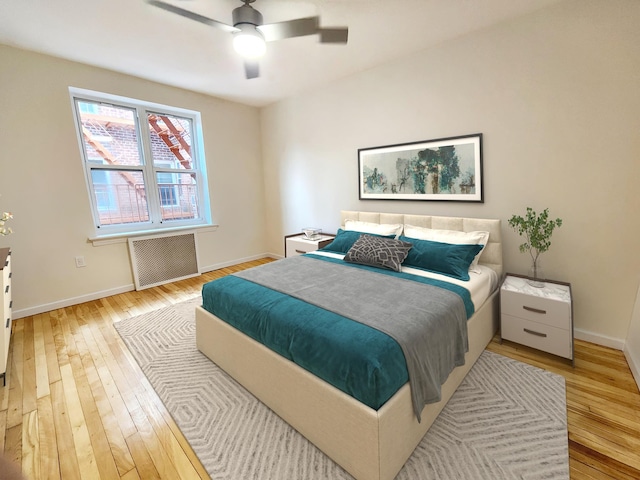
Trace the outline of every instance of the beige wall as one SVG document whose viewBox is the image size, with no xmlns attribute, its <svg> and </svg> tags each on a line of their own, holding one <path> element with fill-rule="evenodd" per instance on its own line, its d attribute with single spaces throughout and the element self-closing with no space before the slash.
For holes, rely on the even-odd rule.
<svg viewBox="0 0 640 480">
<path fill-rule="evenodd" d="M 264 251 L 264 216 L 259 114 L 257 109 L 83 65 L 0 45 L 0 210 L 11 210 L 16 218 L 10 223 L 16 233 L 0 238 L 0 246 L 12 246 L 14 277 L 13 291 L 14 311 L 19 315 L 71 303 L 117 291 L 131 289 L 133 280 L 126 243 L 95 247 L 86 241 L 93 231 L 87 192 L 67 87 L 72 86 L 200 111 L 202 118 L 213 221 L 219 225 L 218 231 L 199 233 L 200 265 L 207 269 L 262 255 Z M 75 268 L 75 255 L 84 255 L 88 267 Z"/>
<path fill-rule="evenodd" d="M 548 277 L 573 283 L 577 336 L 621 348 L 627 332 L 638 287 L 640 260 L 637 249 L 640 236 L 640 113 L 640 2 L 633 0 L 579 0 L 566 2 L 345 79 L 319 90 L 263 108 L 262 122 L 269 251 L 282 252 L 282 235 L 314 225 L 335 232 L 342 209 L 502 218 L 506 272 L 527 273 L 529 261 L 517 248 L 521 240 L 505 223 L 512 214 L 523 214 L 528 205 L 539 211 L 548 206 L 553 217 L 562 217 L 564 225 L 554 233 L 551 249 L 541 258 Z M 358 200 L 357 149 L 361 148 L 477 133 L 484 134 L 484 204 Z"/>
</svg>

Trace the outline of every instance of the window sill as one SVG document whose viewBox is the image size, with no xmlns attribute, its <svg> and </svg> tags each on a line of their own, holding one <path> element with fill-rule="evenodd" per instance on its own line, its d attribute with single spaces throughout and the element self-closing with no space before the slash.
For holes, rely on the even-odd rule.
<svg viewBox="0 0 640 480">
<path fill-rule="evenodd" d="M 150 230 L 126 233 L 121 233 L 105 235 L 93 237 L 90 237 L 86 240 L 94 246 L 100 246 L 127 242 L 129 238 L 151 235 L 158 235 L 167 234 L 184 231 L 201 231 L 199 232 L 216 231 L 220 225 L 214 224 L 210 225 L 194 226 L 188 226 L 162 229 L 160 230 Z"/>
</svg>

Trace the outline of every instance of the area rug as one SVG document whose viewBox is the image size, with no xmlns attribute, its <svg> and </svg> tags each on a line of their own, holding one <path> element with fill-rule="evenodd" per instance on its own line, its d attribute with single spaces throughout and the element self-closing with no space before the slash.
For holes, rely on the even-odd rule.
<svg viewBox="0 0 640 480">
<path fill-rule="evenodd" d="M 199 298 L 118 322 L 115 327 L 212 478 L 229 480 L 268 479 L 342 480 L 353 478 L 195 348 L 195 308 L 202 301 Z M 569 479 L 565 383 L 563 377 L 485 350 L 398 475 L 399 480 L 455 480 Z"/>
</svg>

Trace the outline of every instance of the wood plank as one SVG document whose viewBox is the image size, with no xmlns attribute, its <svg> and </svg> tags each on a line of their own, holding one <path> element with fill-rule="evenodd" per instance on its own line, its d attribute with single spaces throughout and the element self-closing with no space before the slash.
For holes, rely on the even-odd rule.
<svg viewBox="0 0 640 480">
<path fill-rule="evenodd" d="M 23 414 L 37 409 L 36 375 L 34 336 L 34 317 L 29 317 L 23 320 L 24 330 L 23 357 L 23 404 L 22 408 Z"/>
<path fill-rule="evenodd" d="M 607 431 L 607 429 L 601 429 L 597 431 L 592 431 L 586 426 L 572 418 L 571 429 L 569 433 L 569 439 L 575 442 L 599 452 L 604 453 L 609 458 L 626 465 L 633 469 L 640 471 L 640 458 L 638 445 L 640 441 L 629 437 L 622 437 L 615 432 Z"/>
<path fill-rule="evenodd" d="M 61 324 L 64 314 L 63 308 L 49 313 L 50 322 L 56 351 L 56 362 L 58 365 L 58 372 L 60 371 L 60 367 L 69 363 L 66 340 L 62 328 Z M 53 378 L 50 383 L 54 383 Z"/>
<path fill-rule="evenodd" d="M 133 469 L 131 470 L 121 477 L 121 480 L 139 480 L 142 478 L 146 479 L 147 478 L 154 478 L 152 477 L 141 477 L 138 475 L 138 471 L 137 469 Z"/>
<path fill-rule="evenodd" d="M 104 387 L 103 382 L 98 372 L 98 366 L 103 364 L 90 328 L 83 328 L 82 333 L 85 340 L 85 349 L 81 357 L 82 363 L 101 423 L 119 475 L 123 475 L 135 466 L 126 444 L 125 439 Z M 135 428 L 126 409 L 119 409 L 123 417 L 122 422 L 130 431 Z M 112 385 L 110 376 L 107 376 L 107 385 Z M 131 428 L 126 420 L 128 418 L 131 423 Z M 116 396 L 116 391 L 111 393 Z"/>
<path fill-rule="evenodd" d="M 100 473 L 97 466 L 96 454 L 93 450 L 87 422 L 82 411 L 82 406 L 71 364 L 61 366 L 61 371 L 63 390 L 65 401 L 67 408 L 67 413 L 71 427 L 73 442 L 73 446 L 79 469 L 83 476 L 88 476 L 91 478 L 100 478 Z M 70 360 L 78 356 L 70 356 Z"/>
<path fill-rule="evenodd" d="M 40 469 L 40 478 L 43 480 L 60 480 L 60 469 L 54 417 L 51 394 L 47 396 L 38 399 L 37 406 L 39 433 L 38 439 L 39 443 Z"/>
<path fill-rule="evenodd" d="M 7 429 L 5 435 L 5 446 L 4 451 L 6 459 L 16 465 L 22 467 L 22 422 L 20 424 Z"/>
<path fill-rule="evenodd" d="M 82 409 L 82 413 L 84 420 L 84 426 L 89 436 L 91 453 L 91 457 L 95 459 L 98 470 L 101 478 L 116 478 L 120 476 L 103 426 L 101 418 L 96 405 L 96 401 L 92 393 L 82 361 L 80 357 L 75 355 L 70 357 L 70 361 L 78 397 Z M 75 342 L 84 357 L 86 347 L 83 342 Z M 87 360 L 92 363 L 90 368 L 94 367 L 91 360 Z"/>
<path fill-rule="evenodd" d="M 51 384 L 51 404 L 56 437 L 61 478 L 65 480 L 77 480 L 81 478 L 80 472 L 80 468 L 75 451 L 75 444 L 67 406 L 65 399 L 64 385 L 61 378 L 61 380 Z"/>
<path fill-rule="evenodd" d="M 154 466 L 158 472 L 161 478 L 165 478 L 169 479 L 174 478 L 181 478 L 178 473 L 175 467 L 169 460 L 167 453 L 164 449 L 154 430 L 143 411 L 140 409 L 131 413 L 143 443 L 153 462 Z"/>
<path fill-rule="evenodd" d="M 42 318 L 42 329 L 45 351 L 44 353 L 46 361 L 49 384 L 56 382 L 60 380 L 60 373 L 53 330 L 51 311 L 47 315 Z"/>
<path fill-rule="evenodd" d="M 599 472 L 616 480 L 636 480 L 640 479 L 640 471 L 614 459 L 599 451 L 588 447 L 578 441 L 570 439 L 569 442 L 571 458 L 584 464 Z"/>
<path fill-rule="evenodd" d="M 49 385 L 50 381 L 48 371 L 48 366 L 43 328 L 43 323 L 45 315 L 41 314 L 34 317 L 34 347 L 36 378 L 36 400 L 49 395 L 50 394 Z M 48 318 L 46 322 L 48 323 Z"/>
<path fill-rule="evenodd" d="M 570 458 L 570 478 L 579 478 L 582 480 L 623 480 L 621 479 L 616 479 L 600 471 L 582 463 L 578 461 L 573 458 Z"/>
<path fill-rule="evenodd" d="M 22 390 L 23 378 L 23 330 L 22 326 L 23 322 L 18 321 L 14 323 L 15 328 L 12 336 L 13 348 L 13 353 L 11 357 L 11 373 L 8 398 L 7 417 L 7 428 L 9 429 L 16 426 L 20 426 L 22 422 L 23 407 L 23 394 Z"/>
<path fill-rule="evenodd" d="M 4 451 L 5 447 L 5 438 L 7 426 L 7 410 L 5 409 L 0 411 L 0 453 Z"/>
<path fill-rule="evenodd" d="M 22 473 L 28 478 L 32 478 L 37 479 L 41 478 L 40 463 L 40 453 L 39 432 L 38 417 L 36 408 L 24 414 L 22 426 Z"/>
<path fill-rule="evenodd" d="M 146 448 L 142 439 L 137 432 L 126 439 L 128 445 L 135 462 L 136 468 L 136 473 L 142 478 L 146 480 L 153 480 L 160 479 L 160 476 Z"/>
<path fill-rule="evenodd" d="M 73 335 L 69 322 L 69 316 L 74 317 L 73 309 L 69 308 L 63 308 L 58 310 L 59 314 L 59 324 L 63 341 L 64 341 L 64 352 L 67 358 L 66 362 L 59 358 L 59 363 L 61 367 L 69 362 L 70 357 L 78 354 Z"/>
</svg>

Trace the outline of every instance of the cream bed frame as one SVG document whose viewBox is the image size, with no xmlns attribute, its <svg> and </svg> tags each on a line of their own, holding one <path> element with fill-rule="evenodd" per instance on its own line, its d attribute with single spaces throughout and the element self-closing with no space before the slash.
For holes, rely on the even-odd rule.
<svg viewBox="0 0 640 480">
<path fill-rule="evenodd" d="M 408 382 L 377 411 L 363 404 L 242 333 L 200 307 L 196 307 L 196 347 L 332 459 L 358 480 L 389 480 L 395 477 L 496 332 L 498 323 L 498 297 L 497 289 L 468 321 L 469 351 L 466 355 L 465 365 L 455 368 L 442 388 L 442 401 L 424 407 L 419 424 L 413 411 Z M 502 245 L 500 220 L 342 211 L 341 226 L 348 219 L 379 223 L 398 223 L 440 229 L 467 231 L 490 231 L 490 239 L 478 263 L 493 268 L 502 279 Z"/>
</svg>

